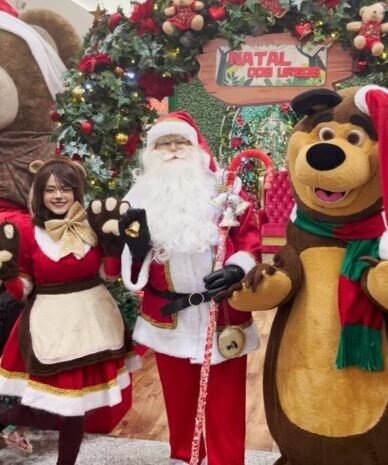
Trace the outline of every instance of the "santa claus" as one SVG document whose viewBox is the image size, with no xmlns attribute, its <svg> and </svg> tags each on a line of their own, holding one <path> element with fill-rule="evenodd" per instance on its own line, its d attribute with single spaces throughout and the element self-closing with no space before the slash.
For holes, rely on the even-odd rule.
<svg viewBox="0 0 388 465">
<path fill-rule="evenodd" d="M 218 170 L 208 147 L 192 118 L 184 112 L 175 112 L 157 121 L 148 133 L 146 147 L 142 155 L 142 172 L 136 176 L 132 187 L 125 197 L 132 207 L 120 223 L 120 232 L 126 243 L 122 257 L 123 281 L 130 291 L 144 289 L 142 304 L 133 335 L 137 342 L 154 349 L 165 400 L 170 434 L 171 458 L 173 464 L 188 464 L 190 458 L 199 388 L 200 370 L 203 360 L 211 297 L 220 302 L 213 346 L 206 412 L 206 454 L 203 439 L 201 444 L 200 461 L 206 457 L 208 465 L 244 465 L 246 360 L 248 353 L 258 348 L 259 342 L 255 325 L 250 314 L 235 311 L 223 300 L 230 285 L 241 280 L 260 257 L 260 244 L 257 220 L 251 205 L 239 218 L 239 226 L 231 228 L 226 243 L 225 267 L 214 272 L 215 255 L 220 237 L 216 219 L 220 213 L 212 201 L 217 195 L 222 184 L 222 172 Z M 236 181 L 233 192 L 244 198 L 240 182 Z"/>
</svg>

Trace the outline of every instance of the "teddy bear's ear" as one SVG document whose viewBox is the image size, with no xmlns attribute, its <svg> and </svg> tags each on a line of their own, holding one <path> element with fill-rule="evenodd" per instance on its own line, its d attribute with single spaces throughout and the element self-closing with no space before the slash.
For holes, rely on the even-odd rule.
<svg viewBox="0 0 388 465">
<path fill-rule="evenodd" d="M 87 171 L 84 166 L 80 163 L 76 161 L 71 161 L 78 170 L 83 178 L 87 178 L 88 174 Z"/>
<path fill-rule="evenodd" d="M 42 160 L 37 160 L 39 159 L 32 161 L 29 165 L 29 172 L 33 174 L 36 174 L 45 162 Z"/>
<path fill-rule="evenodd" d="M 27 10 L 20 15 L 20 19 L 34 28 L 45 38 L 49 38 L 50 45 L 55 44 L 55 48 L 65 65 L 69 68 L 71 58 L 75 56 L 81 49 L 82 41 L 75 29 L 65 18 L 51 10 L 41 9 L 30 9 L 32 10 Z"/>
<path fill-rule="evenodd" d="M 294 111 L 300 116 L 311 115 L 319 111 L 337 106 L 342 100 L 341 96 L 336 92 L 329 89 L 315 89 L 306 91 L 296 96 L 291 102 L 291 106 Z"/>
</svg>

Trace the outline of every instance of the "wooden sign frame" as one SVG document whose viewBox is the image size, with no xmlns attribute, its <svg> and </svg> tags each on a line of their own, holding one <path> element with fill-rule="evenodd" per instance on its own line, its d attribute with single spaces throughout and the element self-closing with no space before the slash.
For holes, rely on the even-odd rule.
<svg viewBox="0 0 388 465">
<path fill-rule="evenodd" d="M 197 57 L 200 64 L 200 69 L 198 77 L 203 84 L 207 92 L 219 100 L 229 105 L 241 106 L 275 104 L 289 101 L 298 94 L 304 91 L 315 88 L 323 88 L 334 89 L 334 84 L 347 79 L 352 76 L 352 57 L 350 53 L 342 48 L 341 44 L 333 44 L 327 51 L 327 70 L 326 81 L 322 86 L 316 87 L 301 86 L 297 87 L 268 87 L 264 86 L 246 87 L 237 87 L 221 86 L 216 83 L 216 73 L 217 51 L 220 46 L 228 45 L 227 41 L 222 39 L 217 39 L 208 42 L 204 48 L 204 53 Z M 276 34 L 267 34 L 255 37 L 247 37 L 245 43 L 252 46 L 265 45 L 301 45 L 300 41 L 288 33 L 280 33 Z"/>
</svg>

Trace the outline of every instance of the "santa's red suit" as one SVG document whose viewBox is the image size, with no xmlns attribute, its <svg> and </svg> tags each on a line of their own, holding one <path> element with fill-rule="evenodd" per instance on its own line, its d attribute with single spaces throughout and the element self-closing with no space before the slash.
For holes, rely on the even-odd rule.
<svg viewBox="0 0 388 465">
<path fill-rule="evenodd" d="M 186 464 L 190 462 L 191 448 L 199 389 L 200 371 L 203 360 L 210 305 L 209 301 L 187 307 L 170 316 L 163 316 L 161 310 L 170 301 L 162 296 L 165 291 L 182 294 L 203 293 L 205 289 L 203 278 L 214 270 L 216 246 L 197 253 L 184 253 L 172 251 L 166 261 L 155 260 L 153 251 L 149 252 L 141 265 L 134 263 L 129 248 L 125 246 L 122 258 L 122 269 L 123 281 L 130 290 L 145 289 L 133 336 L 135 341 L 154 350 L 165 399 L 170 433 L 171 459 L 173 464 Z M 245 428 L 246 355 L 259 347 L 258 334 L 250 313 L 237 312 L 224 301 L 219 306 L 216 332 L 213 342 L 206 411 L 206 454 L 203 440 L 201 445 L 200 462 L 206 456 L 208 465 L 244 465 Z M 231 229 L 227 239 L 224 265 L 236 264 L 247 273 L 260 257 L 260 244 L 257 219 L 251 206 L 238 219 L 240 225 Z M 242 352 L 235 358 L 227 359 L 219 352 L 217 341 L 220 331 L 229 326 L 238 326 L 245 334 L 245 343 Z M 135 189 L 131 189 L 125 198 L 133 208 L 145 208 L 141 198 L 137 198 Z M 234 193 L 244 196 L 240 189 L 241 183 L 236 182 Z M 161 212 L 161 217 L 168 215 L 169 211 Z M 176 128 L 166 128 L 175 132 Z M 185 137 L 191 136 L 182 132 Z"/>
</svg>

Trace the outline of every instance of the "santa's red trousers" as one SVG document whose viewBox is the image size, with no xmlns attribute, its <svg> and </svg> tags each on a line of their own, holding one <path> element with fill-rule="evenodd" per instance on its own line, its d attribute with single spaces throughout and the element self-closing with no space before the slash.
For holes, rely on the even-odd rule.
<svg viewBox="0 0 388 465">
<path fill-rule="evenodd" d="M 207 465 L 244 465 L 245 435 L 246 376 L 247 364 L 247 355 L 210 366 L 210 370 L 205 418 L 205 430 L 206 454 L 204 443 L 201 444 L 199 462 L 207 455 Z M 166 408 L 170 435 L 171 458 L 178 459 L 189 464 L 190 459 L 198 397 L 201 365 L 191 364 L 189 360 L 156 353 L 156 358 L 159 374 L 161 380 Z"/>
</svg>

